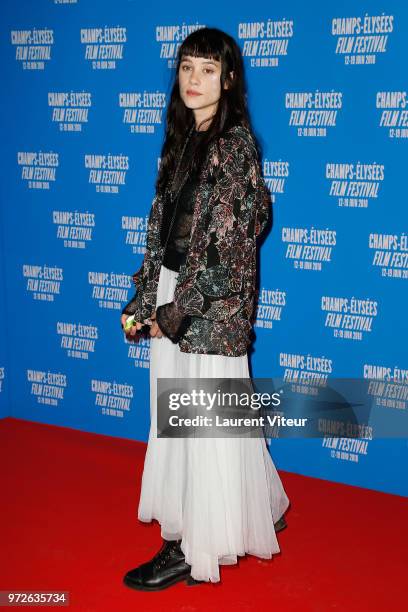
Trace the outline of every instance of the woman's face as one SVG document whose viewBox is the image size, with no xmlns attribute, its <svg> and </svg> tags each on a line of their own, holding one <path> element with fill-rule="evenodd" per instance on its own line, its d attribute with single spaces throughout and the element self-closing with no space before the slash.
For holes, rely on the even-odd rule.
<svg viewBox="0 0 408 612">
<path fill-rule="evenodd" d="M 180 95 L 185 105 L 194 111 L 196 118 L 200 121 L 215 113 L 221 93 L 221 62 L 214 59 L 208 59 L 204 57 L 183 56 L 179 70 L 179 83 Z"/>
</svg>

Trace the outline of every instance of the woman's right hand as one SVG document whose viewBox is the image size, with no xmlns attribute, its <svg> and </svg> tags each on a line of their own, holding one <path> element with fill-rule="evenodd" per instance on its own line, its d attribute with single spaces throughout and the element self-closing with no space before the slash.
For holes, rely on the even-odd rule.
<svg viewBox="0 0 408 612">
<path fill-rule="evenodd" d="M 132 325 L 130 329 L 126 331 L 125 332 L 124 326 L 129 316 L 130 315 L 124 314 L 121 317 L 121 322 L 122 328 L 126 336 L 129 336 L 134 337 L 137 331 L 141 329 L 144 323 L 140 322 L 136 322 L 136 324 Z"/>
</svg>

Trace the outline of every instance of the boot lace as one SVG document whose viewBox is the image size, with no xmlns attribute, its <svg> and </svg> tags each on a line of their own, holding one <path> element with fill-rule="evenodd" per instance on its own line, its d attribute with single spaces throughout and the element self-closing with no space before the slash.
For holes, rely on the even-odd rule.
<svg viewBox="0 0 408 612">
<path fill-rule="evenodd" d="M 172 551 L 176 548 L 180 541 L 173 541 L 171 542 L 165 542 L 162 547 L 152 560 L 155 568 L 159 569 L 166 564 L 170 557 Z"/>
</svg>

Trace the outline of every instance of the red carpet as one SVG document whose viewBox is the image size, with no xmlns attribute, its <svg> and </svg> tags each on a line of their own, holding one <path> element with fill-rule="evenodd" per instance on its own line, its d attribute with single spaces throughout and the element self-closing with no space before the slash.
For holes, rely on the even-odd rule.
<svg viewBox="0 0 408 612">
<path fill-rule="evenodd" d="M 137 507 L 145 444 L 15 419 L 8 418 L 0 421 L 1 483 L 1 561 L 0 590 L 70 591 L 70 610 L 91 611 L 163 610 L 189 612 L 208 610 L 268 610 L 276 612 L 387 611 L 406 609 L 407 539 L 407 503 L 405 498 L 283 472 L 281 476 L 292 505 L 286 516 L 289 527 L 278 535 L 282 553 L 267 561 L 249 556 L 240 559 L 238 566 L 221 566 L 221 583 L 189 586 L 182 582 L 161 592 L 145 593 L 132 590 L 121 584 L 125 571 L 151 558 L 161 545 L 160 528 L 157 522 L 143 524 L 137 520 Z"/>
</svg>

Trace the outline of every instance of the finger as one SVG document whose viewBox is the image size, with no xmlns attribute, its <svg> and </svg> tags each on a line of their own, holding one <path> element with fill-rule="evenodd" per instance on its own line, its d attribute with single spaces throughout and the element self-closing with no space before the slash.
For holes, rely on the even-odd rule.
<svg viewBox="0 0 408 612">
<path fill-rule="evenodd" d="M 163 332 L 162 331 L 157 323 L 155 323 L 155 324 L 157 328 L 157 337 L 161 338 L 163 336 Z"/>
<path fill-rule="evenodd" d="M 157 334 L 161 331 L 160 330 L 158 326 L 157 323 L 153 323 L 150 330 L 150 334 L 154 337 L 158 335 Z"/>
<path fill-rule="evenodd" d="M 133 336 L 135 336 L 137 332 L 137 331 L 141 329 L 142 325 L 140 322 L 138 322 L 130 328 L 130 334 Z"/>
</svg>

